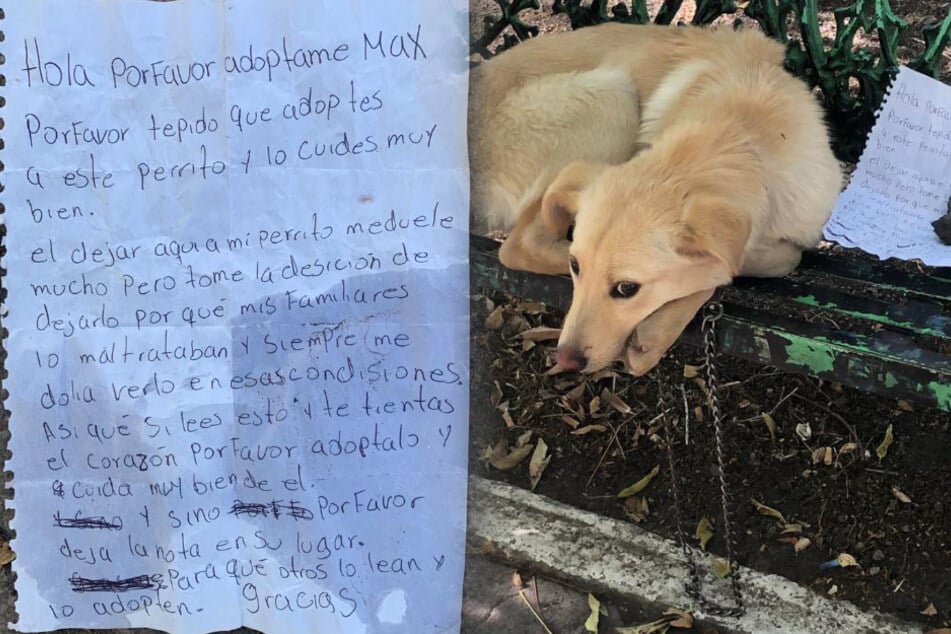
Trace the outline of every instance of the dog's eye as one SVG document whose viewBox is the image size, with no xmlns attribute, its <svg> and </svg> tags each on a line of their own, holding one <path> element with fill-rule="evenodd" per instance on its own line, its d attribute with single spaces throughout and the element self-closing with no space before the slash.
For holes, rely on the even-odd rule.
<svg viewBox="0 0 951 634">
<path fill-rule="evenodd" d="M 580 269 L 579 265 L 577 261 L 574 257 L 569 257 L 569 264 L 571 271 L 574 275 L 580 275 Z"/>
<path fill-rule="evenodd" d="M 614 298 L 629 298 L 634 296 L 640 289 L 640 285 L 633 282 L 620 282 L 611 289 L 611 296 Z"/>
</svg>

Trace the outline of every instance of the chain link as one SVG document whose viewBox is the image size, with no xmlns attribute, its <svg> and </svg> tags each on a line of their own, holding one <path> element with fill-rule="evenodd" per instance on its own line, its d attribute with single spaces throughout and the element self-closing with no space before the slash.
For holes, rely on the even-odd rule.
<svg viewBox="0 0 951 634">
<path fill-rule="evenodd" d="M 719 383 L 716 371 L 716 338 L 715 325 L 723 314 L 723 307 L 719 302 L 713 301 L 704 306 L 701 328 L 703 334 L 705 359 L 704 364 L 705 384 L 714 421 L 715 443 L 721 499 L 721 508 L 729 569 L 729 574 L 734 604 L 732 608 L 711 603 L 703 595 L 701 574 L 685 535 L 680 496 L 680 483 L 675 466 L 673 450 L 673 430 L 668 415 L 663 383 L 658 381 L 659 402 L 666 436 L 668 466 L 671 479 L 678 538 L 686 560 L 690 577 L 686 588 L 688 593 L 707 614 L 732 617 L 741 616 L 745 611 L 738 572 L 734 566 L 735 561 L 732 524 L 730 517 L 730 501 L 725 468 L 722 434 L 722 413 L 720 409 L 718 394 Z"/>
</svg>

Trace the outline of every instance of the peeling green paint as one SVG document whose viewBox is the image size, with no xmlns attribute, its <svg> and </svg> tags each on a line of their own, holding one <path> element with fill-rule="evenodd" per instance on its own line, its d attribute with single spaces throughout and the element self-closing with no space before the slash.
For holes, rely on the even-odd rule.
<svg viewBox="0 0 951 634">
<path fill-rule="evenodd" d="M 884 385 L 888 388 L 894 387 L 898 385 L 899 381 L 895 378 L 893 374 L 889 372 L 885 374 L 884 379 Z"/>
<path fill-rule="evenodd" d="M 947 411 L 951 411 L 951 383 L 940 383 L 935 381 L 928 384 L 927 387 L 936 399 L 938 408 Z"/>
<path fill-rule="evenodd" d="M 917 333 L 941 337 L 945 336 L 941 330 L 906 320 L 897 320 L 886 315 L 859 311 L 840 306 L 831 302 L 819 302 L 814 295 L 802 295 L 792 298 L 795 302 L 820 309 L 827 310 L 878 323 L 907 329 Z"/>
<path fill-rule="evenodd" d="M 789 342 L 785 347 L 788 363 L 802 366 L 815 373 L 828 372 L 834 369 L 835 354 L 832 350 L 813 341 L 797 337 L 791 337 Z"/>
</svg>

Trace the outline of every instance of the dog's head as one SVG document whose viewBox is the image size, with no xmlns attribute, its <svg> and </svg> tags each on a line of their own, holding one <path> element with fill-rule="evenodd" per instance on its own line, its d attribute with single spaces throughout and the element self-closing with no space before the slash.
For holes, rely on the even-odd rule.
<svg viewBox="0 0 951 634">
<path fill-rule="evenodd" d="M 740 212 L 714 188 L 675 173 L 677 165 L 656 165 L 649 151 L 622 165 L 611 166 L 577 162 L 565 167 L 548 189 L 541 204 L 545 223 L 558 235 L 565 235 L 574 224 L 569 263 L 575 292 L 558 343 L 557 362 L 565 369 L 596 372 L 621 357 L 628 345 L 637 346 L 636 327 L 663 304 L 697 292 L 730 283 L 741 267 L 744 249 L 751 230 L 749 216 Z"/>
</svg>

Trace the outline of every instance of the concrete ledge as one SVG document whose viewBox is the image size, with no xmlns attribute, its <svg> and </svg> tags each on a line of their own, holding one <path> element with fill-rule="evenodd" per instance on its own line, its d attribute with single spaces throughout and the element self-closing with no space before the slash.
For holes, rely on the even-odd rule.
<svg viewBox="0 0 951 634">
<path fill-rule="evenodd" d="M 585 512 L 522 489 L 470 476 L 468 534 L 474 540 L 492 542 L 496 554 L 510 563 L 528 565 L 555 578 L 598 592 L 606 592 L 644 607 L 690 609 L 694 607 L 684 590 L 687 574 L 683 556 L 677 544 L 627 523 Z M 708 616 L 698 609 L 693 612 L 696 617 L 730 631 L 746 634 L 825 634 L 832 631 L 853 634 L 920 634 L 925 628 L 819 595 L 780 576 L 760 573 L 743 567 L 740 572 L 747 613 L 739 619 Z M 709 575 L 704 580 L 705 593 L 718 602 L 729 605 L 728 584 Z"/>
</svg>

